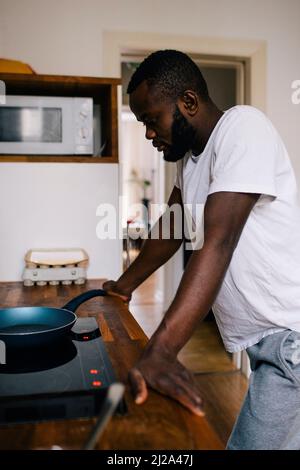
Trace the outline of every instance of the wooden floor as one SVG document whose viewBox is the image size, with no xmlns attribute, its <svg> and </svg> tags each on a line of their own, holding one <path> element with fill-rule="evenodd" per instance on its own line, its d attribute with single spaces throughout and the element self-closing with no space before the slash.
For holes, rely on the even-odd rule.
<svg viewBox="0 0 300 470">
<path fill-rule="evenodd" d="M 180 353 L 179 358 L 184 365 L 195 373 L 196 379 L 204 401 L 207 418 L 219 436 L 225 446 L 244 398 L 247 388 L 247 379 L 240 371 L 236 369 L 231 359 L 231 355 L 226 352 L 214 321 L 205 321 L 198 326 L 190 340 Z M 155 330 L 163 317 L 163 305 L 156 296 L 157 278 L 154 274 L 135 291 L 129 307 L 131 312 L 146 333 L 149 338 Z"/>
</svg>

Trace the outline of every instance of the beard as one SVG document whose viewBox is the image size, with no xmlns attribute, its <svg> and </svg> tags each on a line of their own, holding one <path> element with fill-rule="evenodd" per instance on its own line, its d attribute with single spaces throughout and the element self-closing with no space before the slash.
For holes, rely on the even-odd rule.
<svg viewBox="0 0 300 470">
<path fill-rule="evenodd" d="M 171 133 L 172 143 L 167 149 L 164 153 L 164 160 L 168 162 L 175 162 L 183 158 L 188 151 L 192 149 L 194 141 L 195 141 L 196 131 L 192 125 L 187 122 L 186 118 L 182 114 L 177 106 L 173 115 L 173 121 L 171 129 Z"/>
</svg>

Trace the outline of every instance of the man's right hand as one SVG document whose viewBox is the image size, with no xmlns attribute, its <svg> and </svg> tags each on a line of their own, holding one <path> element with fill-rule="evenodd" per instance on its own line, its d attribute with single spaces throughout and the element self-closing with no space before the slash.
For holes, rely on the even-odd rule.
<svg viewBox="0 0 300 470">
<path fill-rule="evenodd" d="M 102 287 L 109 295 L 115 295 L 121 298 L 124 302 L 128 303 L 131 299 L 131 292 L 128 291 L 124 289 L 119 286 L 117 281 L 110 280 L 105 282 L 104 283 Z"/>
</svg>

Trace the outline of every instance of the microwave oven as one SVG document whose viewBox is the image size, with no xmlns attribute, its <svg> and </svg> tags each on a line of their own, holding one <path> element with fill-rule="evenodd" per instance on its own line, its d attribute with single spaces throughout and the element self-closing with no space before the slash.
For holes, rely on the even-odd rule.
<svg viewBox="0 0 300 470">
<path fill-rule="evenodd" d="M 101 138 L 100 107 L 93 104 L 93 99 L 88 97 L 74 97 L 34 96 L 8 95 L 5 104 L 0 105 L 0 154 L 29 155 L 100 155 Z"/>
</svg>

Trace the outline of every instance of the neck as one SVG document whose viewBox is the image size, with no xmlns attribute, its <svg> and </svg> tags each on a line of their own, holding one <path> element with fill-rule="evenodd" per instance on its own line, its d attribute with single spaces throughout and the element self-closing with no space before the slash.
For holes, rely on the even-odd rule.
<svg viewBox="0 0 300 470">
<path fill-rule="evenodd" d="M 212 102 L 208 102 L 203 108 L 201 114 L 199 113 L 195 127 L 196 131 L 195 142 L 191 152 L 195 155 L 202 153 L 208 141 L 211 134 L 217 123 L 224 113 Z"/>
</svg>

